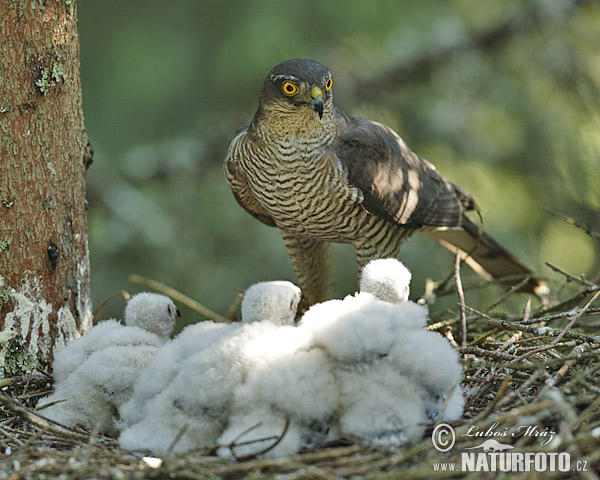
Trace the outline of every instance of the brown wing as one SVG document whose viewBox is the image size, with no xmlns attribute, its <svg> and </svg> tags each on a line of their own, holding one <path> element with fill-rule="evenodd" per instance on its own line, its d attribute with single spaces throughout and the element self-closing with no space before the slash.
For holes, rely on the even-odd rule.
<svg viewBox="0 0 600 480">
<path fill-rule="evenodd" d="M 251 155 L 251 151 L 247 143 L 247 126 L 239 130 L 231 143 L 226 156 L 224 164 L 224 168 L 227 179 L 233 194 L 237 202 L 241 206 L 251 215 L 267 225 L 272 226 L 276 226 L 275 222 L 266 210 L 259 204 L 247 183 L 246 178 L 244 173 L 238 164 L 238 157 L 241 155 Z"/>
<path fill-rule="evenodd" d="M 346 117 L 347 129 L 339 135 L 335 149 L 335 153 L 346 169 L 349 183 L 362 191 L 364 195 L 363 205 L 366 210 L 387 220 L 411 228 L 417 228 L 425 225 L 434 226 L 461 226 L 464 211 L 476 209 L 476 204 L 469 194 L 443 177 L 433 165 L 413 152 L 393 130 L 381 124 L 357 117 Z"/>
</svg>

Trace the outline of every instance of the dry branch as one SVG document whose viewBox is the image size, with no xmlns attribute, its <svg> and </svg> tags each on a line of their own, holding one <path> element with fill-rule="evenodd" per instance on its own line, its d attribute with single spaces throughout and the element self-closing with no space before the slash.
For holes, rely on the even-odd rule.
<svg viewBox="0 0 600 480">
<path fill-rule="evenodd" d="M 182 293 L 162 283 L 152 279 L 149 279 L 139 275 L 131 274 L 128 278 L 130 282 L 147 287 L 160 293 L 170 297 L 174 302 L 182 304 L 205 317 L 216 322 L 223 323 L 229 323 L 229 320 Z"/>
<path fill-rule="evenodd" d="M 454 267 L 455 282 L 459 300 L 460 313 L 460 317 L 462 329 L 462 345 L 464 348 L 467 344 L 467 327 L 465 307 L 465 298 L 460 275 L 460 266 L 461 258 L 458 252 L 455 256 L 455 260 Z"/>
<path fill-rule="evenodd" d="M 548 336 L 566 336 L 570 338 L 576 339 L 596 344 L 600 344 L 600 336 L 592 336 L 580 333 L 560 330 L 549 327 L 537 327 L 521 323 L 504 320 L 495 319 L 490 316 L 471 307 L 466 306 L 467 309 L 475 313 L 486 320 L 488 324 L 508 330 L 515 331 L 524 331 L 537 334 L 542 334 Z"/>
<path fill-rule="evenodd" d="M 579 228 L 584 230 L 590 237 L 600 240 L 600 233 L 596 232 L 589 223 L 581 220 L 575 219 L 566 215 L 559 213 L 545 207 L 541 208 L 549 214 L 554 216 L 564 221 L 569 224 L 573 225 Z"/>
</svg>

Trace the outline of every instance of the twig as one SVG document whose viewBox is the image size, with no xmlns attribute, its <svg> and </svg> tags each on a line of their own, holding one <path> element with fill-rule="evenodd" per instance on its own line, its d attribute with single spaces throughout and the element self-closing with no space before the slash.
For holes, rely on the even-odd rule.
<svg viewBox="0 0 600 480">
<path fill-rule="evenodd" d="M 595 286 L 587 287 L 586 289 L 579 292 L 572 297 L 552 306 L 544 306 L 535 312 L 537 314 L 542 314 L 559 310 L 562 311 L 575 306 L 578 305 L 581 300 L 587 297 L 588 294 L 593 293 L 599 290 L 599 286 L 593 285 Z"/>
<path fill-rule="evenodd" d="M 429 331 L 436 331 L 454 324 L 456 323 L 456 319 L 451 319 L 453 320 L 445 320 L 436 322 L 426 326 L 425 329 Z"/>
<path fill-rule="evenodd" d="M 0 388 L 3 388 L 9 386 L 25 385 L 28 381 L 31 383 L 46 383 L 50 381 L 50 379 L 43 375 L 26 375 L 21 376 L 15 376 L 7 378 L 0 379 Z"/>
<path fill-rule="evenodd" d="M 582 284 L 588 287 L 598 287 L 595 284 L 585 279 L 583 275 L 577 276 L 571 274 L 560 267 L 557 266 L 546 260 L 545 264 L 554 271 L 566 277 L 567 282 L 574 282 Z"/>
<path fill-rule="evenodd" d="M 68 401 L 66 398 L 64 399 L 62 399 L 58 400 L 43 404 L 43 405 L 36 407 L 36 409 L 40 411 L 51 407 L 58 404 Z"/>
<path fill-rule="evenodd" d="M 500 326 L 507 330 L 517 331 L 518 330 L 530 332 L 538 335 L 543 334 L 549 336 L 559 336 L 564 331 L 548 327 L 536 327 L 526 324 L 495 319 L 490 316 L 471 307 L 466 305 L 466 309 L 470 310 L 486 320 L 487 323 L 496 326 Z M 566 331 L 563 335 L 572 338 L 596 344 L 600 344 L 600 336 L 593 336 L 570 331 Z"/>
<path fill-rule="evenodd" d="M 165 459 L 169 459 L 172 455 L 177 444 L 181 439 L 183 436 L 187 431 L 189 427 L 189 424 L 185 424 L 179 431 L 173 440 L 170 444 L 167 450 L 165 455 Z"/>
<path fill-rule="evenodd" d="M 509 385 L 513 378 L 511 374 L 506 374 L 503 380 L 497 393 L 492 401 L 485 410 L 483 415 L 480 418 L 480 420 L 484 420 L 491 414 L 498 403 L 502 398 L 508 389 Z"/>
<path fill-rule="evenodd" d="M 497 300 L 485 309 L 486 313 L 501 303 L 516 292 L 520 291 L 520 289 L 526 285 L 531 279 L 531 277 L 525 277 L 522 281 L 512 287 L 506 292 Z"/>
<path fill-rule="evenodd" d="M 585 231 L 589 236 L 600 240 L 600 234 L 594 231 L 589 223 L 580 220 L 574 219 L 570 217 L 560 213 L 554 211 L 545 207 L 541 207 L 545 212 L 558 218 Z"/>
<path fill-rule="evenodd" d="M 520 323 L 527 324 L 531 324 L 538 323 L 547 322 L 559 319 L 570 318 L 577 314 L 579 311 L 577 308 L 577 311 L 572 310 L 567 312 L 561 312 L 561 313 L 543 317 L 535 317 L 527 319 L 523 319 Z M 586 316 L 599 315 L 600 313 L 600 308 L 589 308 L 586 312 Z"/>
<path fill-rule="evenodd" d="M 569 381 L 565 386 L 569 388 L 583 382 L 587 382 L 586 378 L 589 377 L 593 378 L 600 370 L 600 363 L 596 362 L 594 366 L 579 373 L 575 376 L 569 380 Z M 594 387 L 598 388 L 597 386 Z"/>
<path fill-rule="evenodd" d="M 529 297 L 526 303 L 523 313 L 523 317 L 522 321 L 523 323 L 527 323 L 531 315 L 531 297 Z"/>
<path fill-rule="evenodd" d="M 290 422 L 290 418 L 286 416 L 286 421 L 282 433 L 277 437 L 268 437 L 240 443 L 235 443 L 239 438 L 248 433 L 254 429 L 259 427 L 260 423 L 255 425 L 238 435 L 228 446 L 232 454 L 237 461 L 243 461 L 255 458 L 268 452 L 278 445 L 286 434 L 288 430 Z M 267 441 L 268 440 L 275 440 L 275 442 L 262 450 L 254 453 L 241 456 L 239 456 L 234 452 L 234 448 L 243 445 Z"/>
<path fill-rule="evenodd" d="M 512 409 L 511 410 L 500 415 L 496 415 L 488 416 L 486 420 L 483 424 L 479 424 L 479 416 L 468 421 L 479 425 L 479 431 L 484 431 L 495 423 L 506 424 L 516 419 L 532 415 L 542 411 L 547 411 L 555 405 L 553 401 L 545 400 L 539 402 L 527 404 L 521 407 Z M 468 432 L 469 424 L 456 429 L 455 430 L 457 437 L 462 436 Z"/>
<path fill-rule="evenodd" d="M 588 302 L 579 312 L 567 325 L 561 333 L 554 339 L 552 343 L 557 343 L 572 327 L 590 307 L 600 295 L 600 289 L 596 293 Z"/>
<path fill-rule="evenodd" d="M 23 391 L 19 396 L 19 400 L 22 402 L 25 397 L 31 381 L 33 375 L 34 369 L 32 368 L 27 376 L 27 380 L 24 386 Z"/>
<path fill-rule="evenodd" d="M 492 358 L 496 360 L 503 361 L 512 361 L 514 358 L 514 356 L 508 353 L 501 352 L 497 350 L 487 350 L 480 347 L 473 346 L 473 347 L 466 346 L 459 349 L 461 353 L 466 354 L 473 354 L 482 357 L 487 357 Z"/>
<path fill-rule="evenodd" d="M 0 428 L 0 434 L 12 441 L 19 446 L 23 446 L 26 444 L 25 443 L 21 441 L 21 440 L 10 433 L 1 427 Z"/>
<path fill-rule="evenodd" d="M 535 398 L 536 400 L 548 390 L 553 387 L 565 376 L 569 369 L 573 367 L 577 362 L 577 358 L 566 360 L 560 369 L 556 372 L 547 380 L 544 385 L 538 393 Z M 577 346 L 572 350 L 571 355 L 576 355 L 578 356 L 584 353 L 591 345 L 584 343 Z"/>
<path fill-rule="evenodd" d="M 511 337 L 498 348 L 498 351 L 502 351 L 506 350 L 512 345 L 519 340 L 522 336 L 522 331 L 518 330 L 511 336 Z"/>
<path fill-rule="evenodd" d="M 552 343 L 549 344 L 540 346 L 530 349 L 521 355 L 515 358 L 508 363 L 510 364 L 517 363 L 522 361 L 532 356 L 545 351 L 557 349 L 559 345 Z"/>
<path fill-rule="evenodd" d="M 95 325 L 99 320 L 104 308 L 108 302 L 117 297 L 123 297 L 126 301 L 130 301 L 131 295 L 127 291 L 123 290 L 119 290 L 118 292 L 113 293 L 103 300 L 97 309 L 93 316 L 93 324 Z"/>
<path fill-rule="evenodd" d="M 242 301 L 244 296 L 244 292 L 240 291 L 226 312 L 224 316 L 229 322 L 234 321 L 235 317 L 235 313 Z"/>
<path fill-rule="evenodd" d="M 465 298 L 460 275 L 460 266 L 461 258 L 458 252 L 455 256 L 454 272 L 456 287 L 458 295 L 459 300 L 460 312 L 460 317 L 462 328 L 462 339 L 461 344 L 464 348 L 467 344 L 467 328 L 466 321 L 465 302 Z"/>
<path fill-rule="evenodd" d="M 35 415 L 25 407 L 21 406 L 11 398 L 3 394 L 0 394 L 0 403 L 22 419 L 37 426 L 47 430 L 56 435 L 67 438 L 78 440 L 88 441 L 89 437 L 88 435 L 77 433 L 70 430 L 56 427 L 44 420 L 39 416 Z"/>
<path fill-rule="evenodd" d="M 503 330 L 500 328 L 495 328 L 491 330 L 484 333 L 477 337 L 466 345 L 467 347 L 474 346 L 475 346 L 481 343 L 491 336 Z"/>
<path fill-rule="evenodd" d="M 354 444 L 349 446 L 321 449 L 311 452 L 278 459 L 256 459 L 247 461 L 243 463 L 229 464 L 219 465 L 212 469 L 213 473 L 220 477 L 229 478 L 246 478 L 252 472 L 257 471 L 274 470 L 278 467 L 286 467 L 285 470 L 293 471 L 297 471 L 301 468 L 310 470 L 310 467 L 314 464 L 326 462 L 336 462 L 340 458 L 351 458 L 364 452 L 366 448 L 359 444 Z M 339 477 L 332 473 L 328 478 L 334 479 Z M 431 449 L 430 441 L 427 449 Z M 315 478 L 314 476 L 310 476 L 305 478 Z M 314 473 L 311 469 L 310 474 Z"/>
<path fill-rule="evenodd" d="M 176 302 L 184 305 L 203 316 L 218 323 L 229 323 L 228 319 L 222 316 L 206 307 L 182 293 L 160 282 L 135 274 L 131 274 L 128 278 L 130 282 L 147 287 L 168 296 Z"/>
<path fill-rule="evenodd" d="M 539 370 L 534 370 L 530 375 L 524 383 L 516 390 L 510 392 L 502 398 L 498 404 L 499 408 L 507 406 L 512 400 L 521 398 L 522 400 L 524 392 L 531 388 L 535 384 L 537 383 L 539 379 L 544 374 Z"/>
<path fill-rule="evenodd" d="M 600 396 L 598 396 L 593 402 L 580 413 L 575 422 L 569 425 L 569 430 L 574 431 L 579 428 L 582 424 L 586 422 L 595 415 L 597 415 L 600 410 Z"/>
</svg>

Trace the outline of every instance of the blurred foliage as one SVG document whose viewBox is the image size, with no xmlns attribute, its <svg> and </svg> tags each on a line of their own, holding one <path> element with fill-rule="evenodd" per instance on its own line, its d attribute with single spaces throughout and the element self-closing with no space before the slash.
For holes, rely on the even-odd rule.
<svg viewBox="0 0 600 480">
<path fill-rule="evenodd" d="M 230 0 L 226 2 L 105 0 L 78 4 L 84 108 L 87 129 L 95 150 L 95 161 L 88 173 L 89 225 L 93 297 L 96 304 L 118 289 L 137 290 L 127 280 L 128 273 L 137 273 L 171 285 L 216 311 L 224 312 L 238 292 L 258 280 L 295 278 L 278 231 L 255 221 L 236 204 L 222 172 L 222 159 L 237 128 L 252 118 L 263 78 L 272 66 L 287 58 L 310 57 L 328 65 L 333 72 L 336 104 L 350 113 L 375 119 L 394 127 L 415 151 L 432 161 L 443 174 L 472 193 L 481 207 L 485 228 L 524 261 L 544 276 L 559 278 L 543 264 L 549 261 L 575 274 L 599 275 L 600 242 L 542 210 L 546 207 L 600 228 L 600 8 L 597 2 L 572 2 L 568 0 L 509 0 L 501 2 L 470 0 L 373 1 L 287 2 Z M 422 235 L 412 237 L 399 256 L 413 272 L 413 298 L 422 294 L 426 277 L 442 281 L 452 270 L 452 255 Z M 352 248 L 334 245 L 336 295 L 352 292 L 356 281 Z M 113 304 L 106 314 L 119 315 L 121 306 Z M 187 321 L 199 320 L 189 312 L 184 312 Z"/>
</svg>

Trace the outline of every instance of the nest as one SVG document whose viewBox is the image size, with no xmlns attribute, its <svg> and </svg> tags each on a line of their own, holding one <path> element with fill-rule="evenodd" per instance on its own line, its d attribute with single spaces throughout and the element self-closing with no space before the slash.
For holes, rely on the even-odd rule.
<svg viewBox="0 0 600 480">
<path fill-rule="evenodd" d="M 457 264 L 451 289 L 454 295 L 458 292 L 459 303 L 456 308 L 434 314 L 429 329 L 439 331 L 455 343 L 465 366 L 462 388 L 466 399 L 464 418 L 451 424 L 455 437 L 454 446 L 445 452 L 435 449 L 431 438 L 441 440 L 439 427 L 431 425 L 420 442 L 393 450 L 373 447 L 365 439 L 349 437 L 294 456 L 279 459 L 247 458 L 242 461 L 225 460 L 206 450 L 156 459 L 121 449 L 116 440 L 91 432 L 56 424 L 31 408 L 41 396 L 47 395 L 51 387 L 51 377 L 40 372 L 24 377 L 12 377 L 0 381 L 0 479 L 54 478 L 105 479 L 172 478 L 177 479 L 379 479 L 461 477 L 483 478 L 481 473 L 462 472 L 461 453 L 476 450 L 485 440 L 492 439 L 512 446 L 515 452 L 557 452 L 570 454 L 570 472 L 544 472 L 543 478 L 565 478 L 578 469 L 580 478 L 598 478 L 593 472 L 600 472 L 600 336 L 599 309 L 593 305 L 600 296 L 599 285 L 563 272 L 566 281 L 555 290 L 570 287 L 566 300 L 552 302 L 534 312 L 528 300 L 522 314 L 497 314 L 495 308 L 515 293 L 516 289 L 506 292 L 490 307 L 479 310 L 466 305 Z M 453 336 L 460 337 L 458 345 Z"/>
</svg>

